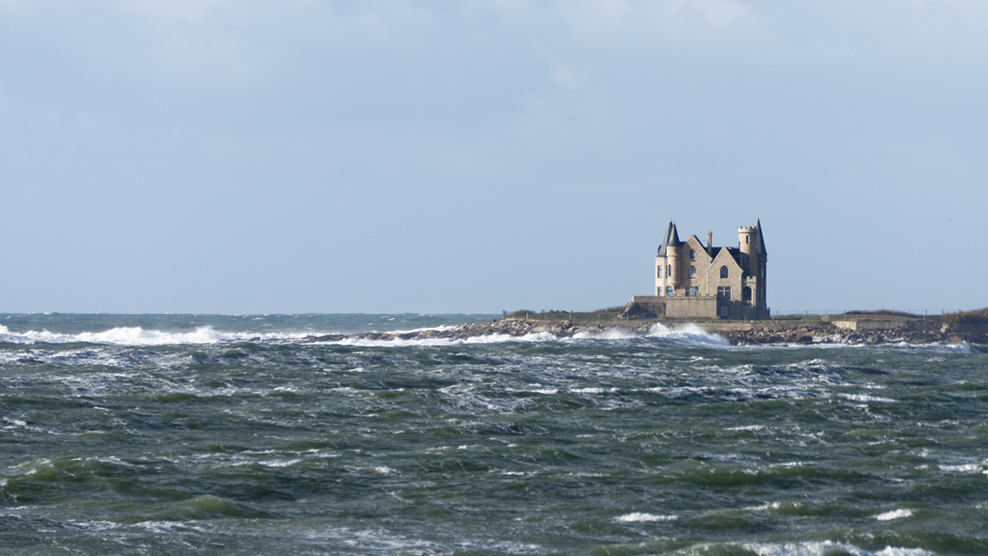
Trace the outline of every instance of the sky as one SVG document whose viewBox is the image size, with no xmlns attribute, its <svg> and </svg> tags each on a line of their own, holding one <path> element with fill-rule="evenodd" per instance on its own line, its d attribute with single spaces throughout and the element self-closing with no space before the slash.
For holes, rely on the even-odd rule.
<svg viewBox="0 0 988 556">
<path fill-rule="evenodd" d="M 774 314 L 887 309 L 932 313 L 988 307 L 988 3 L 981 0 L 836 0 L 815 3 L 784 0 L 86 0 L 0 0 L 0 312 L 203 313 L 497 313 L 521 309 L 587 311 L 624 304 L 652 292 L 654 256 L 668 222 L 675 221 L 681 238 L 713 232 L 714 245 L 737 246 L 737 228 L 761 222 L 768 254 L 767 301 Z"/>
</svg>

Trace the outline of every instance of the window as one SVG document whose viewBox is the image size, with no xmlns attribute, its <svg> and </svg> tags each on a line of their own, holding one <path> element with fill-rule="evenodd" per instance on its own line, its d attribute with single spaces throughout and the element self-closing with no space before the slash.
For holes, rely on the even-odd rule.
<svg viewBox="0 0 988 556">
<path fill-rule="evenodd" d="M 695 258 L 696 253 L 695 250 L 691 249 L 690 252 L 690 257 L 691 259 Z"/>
<path fill-rule="evenodd" d="M 661 287 L 657 287 L 656 290 L 656 295 L 657 297 L 661 297 L 662 295 L 662 289 Z"/>
<path fill-rule="evenodd" d="M 719 308 L 721 317 L 725 318 L 729 316 L 729 310 L 728 306 L 724 305 Z"/>
<path fill-rule="evenodd" d="M 666 276 L 670 278 L 672 277 L 672 272 L 671 265 L 667 265 L 666 272 Z"/>
<path fill-rule="evenodd" d="M 729 278 L 729 271 L 728 267 L 725 265 L 720 268 L 720 278 L 722 279 Z"/>
<path fill-rule="evenodd" d="M 695 267 L 694 266 L 690 266 L 688 274 L 690 279 L 696 279 L 697 275 L 697 272 Z"/>
<path fill-rule="evenodd" d="M 662 270 L 661 266 L 658 266 L 657 269 L 657 278 L 662 278 Z"/>
<path fill-rule="evenodd" d="M 731 286 L 718 286 L 718 298 L 723 299 L 731 299 Z"/>
<path fill-rule="evenodd" d="M 688 287 L 687 290 L 687 294 L 685 294 L 689 297 L 698 297 L 698 287 Z"/>
<path fill-rule="evenodd" d="M 667 287 L 666 292 L 666 296 L 669 297 L 674 297 L 674 291 L 673 287 L 669 286 L 671 287 Z"/>
</svg>

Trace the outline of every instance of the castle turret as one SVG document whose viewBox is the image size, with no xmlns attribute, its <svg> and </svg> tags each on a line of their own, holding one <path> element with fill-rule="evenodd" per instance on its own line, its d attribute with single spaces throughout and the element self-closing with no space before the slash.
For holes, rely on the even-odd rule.
<svg viewBox="0 0 988 556">
<path fill-rule="evenodd" d="M 739 251 L 748 256 L 742 262 L 742 267 L 748 275 L 753 277 L 758 275 L 759 260 L 761 248 L 760 234 L 757 227 L 745 227 L 743 226 L 738 228 L 739 240 Z"/>
<path fill-rule="evenodd" d="M 757 237 L 757 230 L 753 227 L 745 227 L 743 226 L 738 228 L 739 240 L 739 247 L 741 252 L 746 254 L 751 255 L 756 248 L 758 238 Z"/>
<path fill-rule="evenodd" d="M 658 249 L 656 261 L 656 283 L 657 295 L 664 295 L 668 287 L 676 288 L 679 277 L 679 259 L 682 243 L 678 237 L 678 232 L 674 223 L 670 221 L 664 237 Z"/>
<path fill-rule="evenodd" d="M 667 267 L 670 271 L 670 275 L 667 284 L 678 289 L 681 278 L 680 261 L 681 247 L 677 245 L 678 246 L 669 246 L 667 250 L 667 259 L 668 263 Z"/>
</svg>

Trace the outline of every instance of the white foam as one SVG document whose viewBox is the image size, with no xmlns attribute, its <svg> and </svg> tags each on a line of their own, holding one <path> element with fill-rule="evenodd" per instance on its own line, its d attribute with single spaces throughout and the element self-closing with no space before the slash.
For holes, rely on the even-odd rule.
<svg viewBox="0 0 988 556">
<path fill-rule="evenodd" d="M 291 459 L 286 461 L 280 460 L 257 461 L 256 463 L 263 466 L 271 468 L 280 468 L 289 467 L 296 464 L 301 462 L 301 459 Z"/>
<path fill-rule="evenodd" d="M 839 394 L 846 399 L 857 402 L 887 403 L 892 403 L 896 401 L 892 399 L 872 396 L 864 394 L 853 394 L 844 393 Z"/>
<path fill-rule="evenodd" d="M 611 327 L 599 332 L 593 332 L 589 331 L 576 333 L 573 337 L 575 339 L 593 339 L 616 340 L 629 339 L 641 337 L 641 334 L 622 327 Z"/>
<path fill-rule="evenodd" d="M 695 324 L 690 323 L 674 328 L 667 327 L 660 323 L 654 323 L 649 330 L 646 336 L 653 337 L 664 338 L 679 341 L 699 344 L 729 346 L 730 344 L 726 339 L 718 335 L 706 331 Z"/>
<path fill-rule="evenodd" d="M 766 503 L 760 506 L 752 506 L 744 508 L 745 510 L 750 511 L 760 511 L 777 510 L 781 508 L 782 506 L 781 502 L 774 502 L 770 503 Z"/>
<path fill-rule="evenodd" d="M 948 472 L 973 474 L 982 472 L 982 464 L 973 463 L 975 464 L 951 465 L 940 465 L 938 466 L 940 470 Z"/>
<path fill-rule="evenodd" d="M 900 519 L 912 516 L 912 511 L 908 509 L 898 509 L 891 511 L 876 515 L 874 518 L 879 521 L 889 521 L 897 519 Z"/>
<path fill-rule="evenodd" d="M 464 338 L 429 338 L 407 339 L 374 339 L 350 336 L 338 340 L 323 342 L 327 344 L 335 344 L 359 347 L 443 347 L 467 344 L 496 344 L 510 342 L 535 343 L 553 341 L 559 341 L 558 337 L 548 332 L 540 332 L 527 334 L 523 336 L 513 336 L 506 334 L 498 334 L 475 336 Z"/>
<path fill-rule="evenodd" d="M 157 533 L 170 533 L 176 531 L 188 531 L 207 532 L 204 528 L 191 525 L 187 523 L 176 521 L 146 521 L 135 524 L 135 527 L 139 527 Z"/>
<path fill-rule="evenodd" d="M 11 333 L 6 326 L 0 324 L 0 341 L 21 344 L 50 343 L 58 344 L 71 343 L 85 343 L 136 346 L 171 345 L 180 344 L 212 344 L 228 341 L 238 341 L 259 338 L 267 340 L 289 339 L 296 338 L 296 336 L 281 334 L 262 334 L 246 332 L 219 332 L 208 326 L 200 326 L 189 332 L 168 332 L 156 330 L 147 330 L 141 327 L 119 327 L 99 332 L 84 332 L 73 334 L 51 332 L 47 330 L 36 331 L 32 330 L 18 333 Z"/>
<path fill-rule="evenodd" d="M 616 517 L 614 521 L 625 523 L 630 522 L 652 522 L 673 521 L 678 519 L 678 515 L 661 515 L 645 513 L 635 512 Z"/>
<path fill-rule="evenodd" d="M 622 340 L 640 338 L 644 336 L 669 339 L 680 343 L 725 346 L 729 346 L 729 342 L 721 336 L 707 332 L 696 325 L 691 323 L 672 328 L 655 323 L 645 335 L 622 327 L 612 327 L 600 332 L 585 331 L 575 334 L 570 338 L 562 338 L 550 332 L 537 332 L 519 336 L 500 333 L 459 338 L 374 339 L 357 336 L 346 336 L 338 340 L 327 341 L 323 343 L 346 345 L 361 347 L 403 347 L 407 346 L 422 347 L 436 346 L 441 347 L 465 344 L 495 344 L 511 342 L 534 343 L 561 341 L 607 340 Z M 456 329 L 456 326 L 440 326 L 392 333 L 411 333 L 438 330 Z"/>
<path fill-rule="evenodd" d="M 933 552 L 915 548 L 909 548 L 887 547 L 880 551 L 873 552 L 845 543 L 829 541 L 817 542 L 783 543 L 768 543 L 762 544 L 748 543 L 741 546 L 746 549 L 760 556 L 825 556 L 836 552 L 856 556 L 935 556 Z"/>
</svg>

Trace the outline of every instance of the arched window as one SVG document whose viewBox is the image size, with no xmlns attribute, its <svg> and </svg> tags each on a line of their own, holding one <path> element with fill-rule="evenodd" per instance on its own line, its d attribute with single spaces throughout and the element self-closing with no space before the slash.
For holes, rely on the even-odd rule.
<svg viewBox="0 0 988 556">
<path fill-rule="evenodd" d="M 729 271 L 728 267 L 725 265 L 720 268 L 720 278 L 725 279 L 725 278 L 729 278 Z"/>
<path fill-rule="evenodd" d="M 697 276 L 697 272 L 695 267 L 694 266 L 690 266 L 688 274 L 690 279 L 695 279 Z"/>
<path fill-rule="evenodd" d="M 745 287 L 742 291 L 742 301 L 751 303 L 752 299 L 752 291 L 750 287 Z"/>
</svg>

